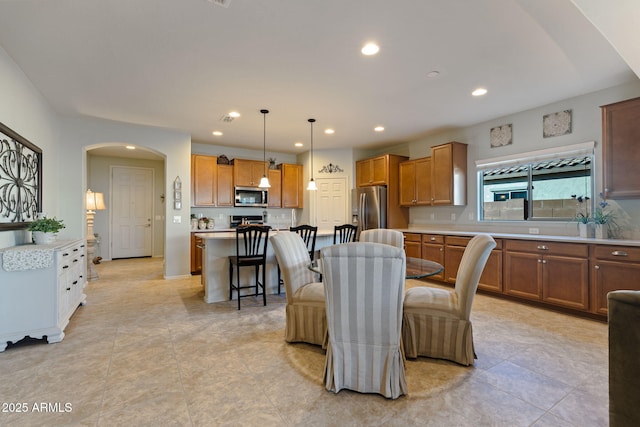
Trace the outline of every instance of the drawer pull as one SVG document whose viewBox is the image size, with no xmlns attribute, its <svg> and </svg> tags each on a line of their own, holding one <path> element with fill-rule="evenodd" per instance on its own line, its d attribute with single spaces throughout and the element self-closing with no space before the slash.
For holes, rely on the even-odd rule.
<svg viewBox="0 0 640 427">
<path fill-rule="evenodd" d="M 434 241 L 437 239 L 435 237 L 431 237 L 430 240 L 430 241 Z"/>
<path fill-rule="evenodd" d="M 73 262 L 78 262 L 78 259 L 74 259 Z"/>
<path fill-rule="evenodd" d="M 69 256 L 69 253 L 66 252 L 61 255 L 63 256 Z"/>
<path fill-rule="evenodd" d="M 66 269 L 70 267 L 67 265 L 65 265 L 61 268 Z"/>
<path fill-rule="evenodd" d="M 196 245 L 197 248 L 202 249 L 205 247 L 202 245 Z"/>
<path fill-rule="evenodd" d="M 68 291 L 69 291 L 72 289 L 69 287 L 65 289 Z"/>
<path fill-rule="evenodd" d="M 73 251 L 76 252 L 80 249 L 77 248 L 74 248 Z"/>
<path fill-rule="evenodd" d="M 538 244 L 537 249 L 542 250 L 548 250 L 549 248 L 545 245 L 539 245 Z"/>
<path fill-rule="evenodd" d="M 620 256 L 627 257 L 628 255 L 628 253 L 624 251 L 618 250 L 617 251 L 613 251 L 611 254 L 614 256 Z"/>
<path fill-rule="evenodd" d="M 595 265 L 594 269 L 597 270 L 601 269 L 600 268 L 600 266 L 599 265 Z"/>
<path fill-rule="evenodd" d="M 75 285 L 79 282 L 77 280 L 73 282 L 72 285 Z"/>
</svg>

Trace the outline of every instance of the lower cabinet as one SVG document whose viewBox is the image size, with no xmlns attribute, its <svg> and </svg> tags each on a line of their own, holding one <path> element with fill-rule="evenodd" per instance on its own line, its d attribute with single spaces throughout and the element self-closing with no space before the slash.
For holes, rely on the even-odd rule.
<svg viewBox="0 0 640 427">
<path fill-rule="evenodd" d="M 634 247 L 607 245 L 593 245 L 591 252 L 591 287 L 592 303 L 591 308 L 594 313 L 604 315 L 608 315 L 607 304 L 607 293 L 616 290 L 640 290 L 640 283 L 637 279 L 640 275 L 640 248 Z"/>
<path fill-rule="evenodd" d="M 504 292 L 508 295 L 534 300 L 565 307 L 585 311 L 589 309 L 588 277 L 589 270 L 588 245 L 577 243 L 569 243 L 515 240 L 505 240 L 504 245 Z"/>
<path fill-rule="evenodd" d="M 84 240 L 59 241 L 51 245 L 26 245 L 7 248 L 0 251 L 0 351 L 4 351 L 8 342 L 16 342 L 28 336 L 34 338 L 46 338 L 49 343 L 60 342 L 64 337 L 64 330 L 77 307 L 86 301 L 84 290 L 86 283 L 86 245 Z"/>
<path fill-rule="evenodd" d="M 488 259 L 478 284 L 478 288 L 487 291 L 502 293 L 502 272 L 503 268 L 502 257 L 502 239 L 495 239 L 497 247 L 493 249 Z M 445 236 L 445 273 L 446 281 L 453 284 L 456 282 L 457 272 L 467 245 L 472 237 L 452 236 Z"/>
<path fill-rule="evenodd" d="M 404 233 L 404 244 L 406 256 L 416 258 L 421 258 L 421 234 L 417 233 Z"/>
<path fill-rule="evenodd" d="M 191 274 L 201 274 L 202 270 L 202 248 L 203 242 L 202 238 L 198 236 L 198 233 L 191 233 Z"/>
<path fill-rule="evenodd" d="M 423 234 L 421 241 L 422 245 L 421 250 L 421 258 L 434 261 L 446 267 L 445 263 L 444 242 L 444 236 L 436 234 Z M 440 280 L 444 280 L 445 274 L 444 269 L 443 272 L 429 277 L 431 279 Z"/>
</svg>

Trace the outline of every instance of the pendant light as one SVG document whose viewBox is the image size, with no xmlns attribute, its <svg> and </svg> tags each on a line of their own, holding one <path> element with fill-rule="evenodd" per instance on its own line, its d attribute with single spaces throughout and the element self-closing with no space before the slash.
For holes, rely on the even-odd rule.
<svg viewBox="0 0 640 427">
<path fill-rule="evenodd" d="M 310 144 L 311 150 L 310 148 L 311 156 L 311 168 L 310 166 L 311 173 L 311 177 L 309 183 L 307 187 L 307 190 L 313 191 L 317 190 L 317 187 L 313 177 L 313 168 L 314 170 L 313 161 L 313 124 L 316 120 L 312 118 L 308 119 L 309 124 L 310 122 L 311 132 Z"/>
<path fill-rule="evenodd" d="M 259 111 L 263 114 L 263 153 L 264 173 L 261 179 L 259 184 L 259 188 L 271 188 L 267 175 L 266 168 L 266 116 L 269 112 L 269 110 L 263 109 Z"/>
</svg>

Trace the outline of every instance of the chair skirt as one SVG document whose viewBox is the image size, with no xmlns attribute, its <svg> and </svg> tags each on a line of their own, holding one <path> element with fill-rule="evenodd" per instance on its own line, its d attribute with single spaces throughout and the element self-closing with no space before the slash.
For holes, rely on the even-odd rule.
<svg viewBox="0 0 640 427">
<path fill-rule="evenodd" d="M 326 349 L 328 336 L 327 331 L 326 311 L 324 304 L 320 305 L 316 304 L 305 304 L 295 303 L 286 305 L 285 342 L 304 342 L 321 346 Z"/>
<path fill-rule="evenodd" d="M 326 389 L 336 393 L 344 388 L 364 393 L 378 393 L 388 398 L 395 399 L 408 392 L 405 374 L 404 357 L 400 347 L 375 347 L 371 345 L 352 343 L 333 343 L 330 339 L 327 346 L 327 355 L 325 360 L 324 381 Z M 346 354 L 348 359 L 349 363 L 344 362 Z"/>
<path fill-rule="evenodd" d="M 473 365 L 476 356 L 474 350 L 472 326 L 470 321 L 449 317 L 439 317 L 432 314 L 427 315 L 423 312 L 415 313 L 405 308 L 403 319 L 402 337 L 406 358 L 414 358 L 421 356 L 450 360 L 465 366 Z"/>
</svg>

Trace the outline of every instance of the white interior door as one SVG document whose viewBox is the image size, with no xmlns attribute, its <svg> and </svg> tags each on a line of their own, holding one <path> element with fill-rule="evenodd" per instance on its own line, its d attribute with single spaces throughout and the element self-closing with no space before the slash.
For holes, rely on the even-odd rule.
<svg viewBox="0 0 640 427">
<path fill-rule="evenodd" d="M 154 192 L 153 185 L 153 169 L 130 167 L 120 167 L 114 166 L 111 171 L 112 203 L 111 211 L 112 225 L 111 229 L 112 259 L 152 256 L 152 228 L 153 196 Z"/>
<path fill-rule="evenodd" d="M 347 191 L 347 177 L 337 177 L 335 178 L 322 178 L 316 179 L 317 188 L 315 205 L 317 208 L 317 225 L 320 230 L 333 230 L 335 225 L 341 225 L 350 222 L 349 212 L 350 200 L 348 196 L 351 193 Z"/>
</svg>

